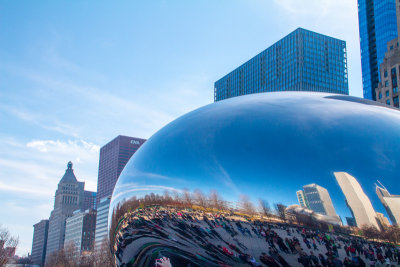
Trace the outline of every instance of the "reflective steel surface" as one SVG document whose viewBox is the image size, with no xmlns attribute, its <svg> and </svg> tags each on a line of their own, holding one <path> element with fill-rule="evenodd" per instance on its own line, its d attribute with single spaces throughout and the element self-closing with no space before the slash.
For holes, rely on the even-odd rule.
<svg viewBox="0 0 400 267">
<path fill-rule="evenodd" d="M 346 172 L 357 179 L 376 211 L 387 214 L 375 191 L 375 184 L 378 179 L 393 194 L 400 194 L 399 178 L 400 168 L 400 111 L 382 106 L 370 101 L 354 97 L 319 93 L 293 92 L 277 93 L 263 93 L 237 97 L 208 105 L 191 112 L 175 120 L 154 134 L 135 154 L 126 166 L 115 187 L 110 208 L 110 242 L 116 257 L 116 263 L 122 265 L 155 266 L 156 260 L 165 256 L 175 262 L 191 262 L 192 266 L 210 266 L 223 262 L 233 265 L 239 265 L 229 257 L 214 252 L 209 243 L 216 244 L 226 237 L 213 233 L 216 224 L 224 224 L 224 218 L 219 221 L 215 217 L 227 217 L 233 232 L 252 230 L 244 220 L 256 215 L 260 199 L 269 202 L 271 208 L 276 202 L 288 206 L 299 203 L 295 191 L 302 190 L 304 185 L 315 183 L 328 191 L 336 213 L 346 225 L 345 217 L 351 217 L 351 213 L 345 202 L 345 197 L 333 173 Z M 234 212 L 243 211 L 241 216 L 233 218 Z M 239 227 L 236 222 L 243 222 L 245 226 Z M 228 234 L 226 238 L 235 238 Z"/>
</svg>

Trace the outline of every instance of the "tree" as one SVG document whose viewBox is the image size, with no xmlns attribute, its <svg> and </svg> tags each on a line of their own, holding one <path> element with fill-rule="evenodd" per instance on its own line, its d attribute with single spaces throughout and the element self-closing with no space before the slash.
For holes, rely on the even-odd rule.
<svg viewBox="0 0 400 267">
<path fill-rule="evenodd" d="M 207 199 L 203 192 L 201 190 L 197 189 L 194 192 L 194 197 L 196 202 L 200 207 L 205 208 L 207 207 Z"/>
<path fill-rule="evenodd" d="M 380 234 L 380 233 L 377 228 L 371 225 L 362 225 L 360 229 L 361 229 L 362 233 L 363 236 L 368 239 L 375 239 L 379 238 Z"/>
<path fill-rule="evenodd" d="M 222 210 L 224 208 L 224 204 L 222 199 L 219 194 L 216 190 L 211 190 L 209 196 L 209 200 L 211 207 L 216 209 L 218 210 Z"/>
<path fill-rule="evenodd" d="M 382 235 L 383 239 L 385 239 L 392 243 L 397 244 L 400 242 L 400 228 L 397 226 L 392 225 L 392 226 L 387 227 Z"/>
<path fill-rule="evenodd" d="M 271 216 L 271 208 L 269 202 L 266 200 L 264 200 L 260 198 L 259 201 L 260 211 L 263 212 L 261 213 L 267 217 L 267 218 Z"/>
<path fill-rule="evenodd" d="M 240 208 L 244 214 L 245 213 L 246 213 L 250 215 L 254 215 L 255 211 L 255 209 L 253 203 L 252 203 L 247 195 L 240 195 L 239 204 Z"/>
<path fill-rule="evenodd" d="M 184 205 L 187 207 L 192 207 L 192 198 L 191 193 L 187 190 L 189 189 L 183 189 L 183 197 Z"/>
<path fill-rule="evenodd" d="M 0 224 L 0 267 L 1 267 L 5 266 L 8 262 L 12 255 L 10 255 L 9 251 L 14 251 L 17 247 L 19 241 L 18 237 L 12 237 L 8 229 L 1 226 Z"/>
<path fill-rule="evenodd" d="M 286 222 L 286 210 L 287 206 L 286 206 L 281 203 L 276 203 L 275 206 L 275 210 L 278 216 L 282 221 Z"/>
</svg>

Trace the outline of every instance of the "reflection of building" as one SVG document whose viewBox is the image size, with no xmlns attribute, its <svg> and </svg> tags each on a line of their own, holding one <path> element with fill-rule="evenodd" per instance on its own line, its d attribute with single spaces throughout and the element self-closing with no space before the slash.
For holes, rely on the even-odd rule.
<svg viewBox="0 0 400 267">
<path fill-rule="evenodd" d="M 98 206 L 100 199 L 112 195 L 114 188 L 120 174 L 127 163 L 131 157 L 137 150 L 146 140 L 137 138 L 119 135 L 100 149 L 99 171 L 98 175 L 97 192 L 97 206 Z"/>
<path fill-rule="evenodd" d="M 385 187 L 376 185 L 376 192 L 386 211 L 390 219 L 394 225 L 399 225 L 400 223 L 400 195 L 391 195 Z"/>
<path fill-rule="evenodd" d="M 358 0 L 359 30 L 360 36 L 361 58 L 362 69 L 363 91 L 364 98 L 375 100 L 375 89 L 378 85 L 379 79 L 378 67 L 382 63 L 386 50 L 387 43 L 391 40 L 397 37 L 396 6 L 396 1 L 394 0 L 383 1 L 375 0 Z"/>
<path fill-rule="evenodd" d="M 327 190 L 327 189 L 316 184 L 311 184 L 303 186 L 304 193 L 308 203 L 310 209 L 320 214 L 334 217 L 338 217 L 333 206 L 330 196 Z"/>
<path fill-rule="evenodd" d="M 84 182 L 78 182 L 74 174 L 72 167 L 72 162 L 69 162 L 66 172 L 60 181 L 55 196 L 54 208 L 50 216 L 49 221 L 48 240 L 47 242 L 46 257 L 50 256 L 52 252 L 58 251 L 64 247 L 65 227 L 66 218 L 71 217 L 74 211 L 82 209 L 84 204 Z"/>
<path fill-rule="evenodd" d="M 294 215 L 296 214 L 305 215 L 322 222 L 329 223 L 329 224 L 342 225 L 342 224 L 338 216 L 330 216 L 321 214 L 314 211 L 305 207 L 302 207 L 298 205 L 290 205 L 290 206 L 286 208 L 285 212 L 290 215 L 290 214 Z"/>
<path fill-rule="evenodd" d="M 352 176 L 345 172 L 334 172 L 337 181 L 342 190 L 343 194 L 345 195 L 347 204 L 351 211 L 358 227 L 365 225 L 372 225 L 379 228 L 376 217 L 376 213 L 368 197 L 364 192 L 361 186 L 356 179 Z"/>
<path fill-rule="evenodd" d="M 110 196 L 100 200 L 100 201 L 97 212 L 96 224 L 95 237 L 95 249 L 96 249 L 100 248 L 102 243 L 108 232 L 108 213 L 110 204 L 111 196 Z"/>
<path fill-rule="evenodd" d="M 388 227 L 390 226 L 389 220 L 384 216 L 384 214 L 377 212 L 376 214 L 378 223 L 381 230 L 383 230 Z"/>
<path fill-rule="evenodd" d="M 33 226 L 34 228 L 33 240 L 32 244 L 31 257 L 32 262 L 37 265 L 42 266 L 44 265 L 46 253 L 46 247 L 47 243 L 48 233 L 49 220 L 41 220 L 41 221 Z"/>
<path fill-rule="evenodd" d="M 352 217 L 346 217 L 346 221 L 348 226 L 352 226 L 356 227 L 357 225 L 355 219 Z"/>
<path fill-rule="evenodd" d="M 296 192 L 296 193 L 298 200 L 300 206 L 303 207 L 309 208 L 306 197 L 305 198 L 304 192 L 303 190 L 299 190 L 297 191 Z"/>
<path fill-rule="evenodd" d="M 84 211 L 76 210 L 72 216 L 66 219 L 66 223 L 65 238 L 64 247 L 66 247 L 70 244 L 74 244 L 76 251 L 76 255 L 85 254 L 85 252 L 89 252 L 93 251 L 95 232 L 96 215 L 96 211 L 92 210 L 88 210 Z"/>
<path fill-rule="evenodd" d="M 346 43 L 344 41 L 303 29 L 298 28 L 265 50 L 214 83 L 214 102 L 233 97 L 261 92 L 284 91 L 310 91 L 325 92 L 341 94 L 348 94 Z"/>
</svg>

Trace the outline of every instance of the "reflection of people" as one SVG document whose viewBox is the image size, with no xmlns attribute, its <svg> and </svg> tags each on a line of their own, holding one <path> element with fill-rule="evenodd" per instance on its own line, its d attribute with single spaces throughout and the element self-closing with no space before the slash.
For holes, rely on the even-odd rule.
<svg viewBox="0 0 400 267">
<path fill-rule="evenodd" d="M 157 259 L 155 263 L 155 266 L 158 267 L 172 267 L 171 262 L 170 264 L 170 259 L 165 257 L 159 259 Z"/>
</svg>

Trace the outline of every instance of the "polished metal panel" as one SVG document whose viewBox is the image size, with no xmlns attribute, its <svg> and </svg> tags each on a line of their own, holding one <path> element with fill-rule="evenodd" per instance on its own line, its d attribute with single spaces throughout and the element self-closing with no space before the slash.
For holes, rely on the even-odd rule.
<svg viewBox="0 0 400 267">
<path fill-rule="evenodd" d="M 191 262 L 193 266 L 210 266 L 224 261 L 237 266 L 229 256 L 211 252 L 209 241 L 220 238 L 211 231 L 215 226 L 225 221 L 211 221 L 215 216 L 230 217 L 231 227 L 238 233 L 236 221 L 241 221 L 251 231 L 254 226 L 246 225 L 245 219 L 253 220 L 257 215 L 259 199 L 269 202 L 272 207 L 275 202 L 289 206 L 298 203 L 296 192 L 306 185 L 314 183 L 327 189 L 337 214 L 345 224 L 345 217 L 353 216 L 333 172 L 346 172 L 356 178 L 377 212 L 386 213 L 375 192 L 375 183 L 378 179 L 393 194 L 400 194 L 399 180 L 400 166 L 400 111 L 366 100 L 349 96 L 307 92 L 275 92 L 255 94 L 233 98 L 208 105 L 191 112 L 175 120 L 157 132 L 141 147 L 129 161 L 115 186 L 110 207 L 110 241 L 118 264 L 154 266 L 156 260 L 166 255 L 173 260 Z M 188 228 L 197 226 L 211 232 L 197 235 Z M 186 225 L 181 225 L 181 220 L 186 220 Z"/>
</svg>

